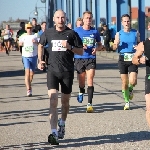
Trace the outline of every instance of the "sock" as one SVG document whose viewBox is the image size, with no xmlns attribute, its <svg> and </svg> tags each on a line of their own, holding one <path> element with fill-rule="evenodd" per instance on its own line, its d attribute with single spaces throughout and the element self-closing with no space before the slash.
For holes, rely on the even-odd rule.
<svg viewBox="0 0 150 150">
<path fill-rule="evenodd" d="M 92 86 L 88 86 L 87 90 L 88 96 L 88 103 L 92 104 L 93 95 L 94 91 L 94 87 Z"/>
<path fill-rule="evenodd" d="M 129 91 L 132 91 L 134 86 L 134 85 L 129 84 Z"/>
<path fill-rule="evenodd" d="M 52 133 L 55 133 L 58 137 L 58 131 L 55 129 L 51 129 Z"/>
<path fill-rule="evenodd" d="M 125 90 L 122 90 L 123 96 L 126 103 L 129 102 L 129 89 Z"/>
<path fill-rule="evenodd" d="M 80 93 L 83 93 L 84 95 L 85 91 L 85 86 L 81 88 L 79 85 Z"/>
<path fill-rule="evenodd" d="M 64 126 L 65 124 L 65 120 L 64 122 L 61 118 L 60 121 L 60 125 Z"/>
</svg>

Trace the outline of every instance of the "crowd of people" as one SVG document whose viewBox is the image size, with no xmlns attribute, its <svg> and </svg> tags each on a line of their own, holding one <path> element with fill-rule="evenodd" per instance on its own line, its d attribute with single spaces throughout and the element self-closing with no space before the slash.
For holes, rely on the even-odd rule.
<svg viewBox="0 0 150 150">
<path fill-rule="evenodd" d="M 78 18 L 77 19 L 75 29 L 72 29 L 71 23 L 66 24 L 66 16 L 64 10 L 57 10 L 53 15 L 54 27 L 47 29 L 46 26 L 47 22 L 43 22 L 38 26 L 36 18 L 32 18 L 32 23 L 27 23 L 21 22 L 20 26 L 21 28 L 17 33 L 16 40 L 19 46 L 19 49 L 22 55 L 22 60 L 25 70 L 25 83 L 27 91 L 27 96 L 32 96 L 32 82 L 38 60 L 38 69 L 47 71 L 47 82 L 48 94 L 50 102 L 50 134 L 48 137 L 48 142 L 52 145 L 59 145 L 59 139 L 63 139 L 65 134 L 65 124 L 69 110 L 69 100 L 71 96 L 74 76 L 74 69 L 76 70 L 79 84 L 79 93 L 77 96 L 77 100 L 80 104 L 84 99 L 85 89 L 86 85 L 84 80 L 87 79 L 87 91 L 88 99 L 86 111 L 88 113 L 94 112 L 93 104 L 94 88 L 94 80 L 96 65 L 96 52 L 104 49 L 105 48 L 108 52 L 112 50 L 114 51 L 118 50 L 119 55 L 118 64 L 122 85 L 122 92 L 125 103 L 123 110 L 130 110 L 130 102 L 133 98 L 133 89 L 137 83 L 138 65 L 146 63 L 145 91 L 146 107 L 146 118 L 149 125 L 150 125 L 150 54 L 149 50 L 150 44 L 150 37 L 143 42 L 140 42 L 140 35 L 138 31 L 131 28 L 130 16 L 128 14 L 124 14 L 121 18 L 121 23 L 123 27 L 119 32 L 116 32 L 116 26 L 114 22 L 110 28 L 105 24 L 101 24 L 96 30 L 92 25 L 93 16 L 92 12 L 88 11 L 83 12 L 83 16 Z M 8 27 L 8 24 L 2 34 L 4 37 L 4 44 L 8 54 L 9 53 L 10 45 L 9 39 L 12 34 Z M 59 84 L 61 87 L 61 101 L 62 105 L 61 110 L 61 117 L 59 120 L 57 110 L 58 100 Z M 114 43 L 111 46 L 110 42 Z"/>
</svg>

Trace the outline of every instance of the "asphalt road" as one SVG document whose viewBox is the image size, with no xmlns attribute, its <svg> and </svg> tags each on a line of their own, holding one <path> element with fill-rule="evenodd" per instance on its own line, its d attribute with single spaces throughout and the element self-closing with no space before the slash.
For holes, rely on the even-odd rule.
<svg viewBox="0 0 150 150">
<path fill-rule="evenodd" d="M 47 137 L 50 132 L 49 121 L 48 117 L 49 111 L 49 102 L 47 94 L 46 79 L 46 74 L 38 70 L 36 72 L 33 82 L 33 97 L 26 97 L 26 89 L 24 83 L 24 73 L 19 52 L 12 52 L 9 57 L 4 54 L 6 53 L 0 53 L 0 136 L 0 149 L 21 150 L 33 149 L 36 150 L 50 150 L 48 149 L 69 150 L 150 150 L 150 130 L 147 125 L 145 117 L 144 83 L 145 67 L 139 67 L 138 84 L 134 90 L 134 97 L 131 103 L 131 110 L 127 111 L 123 111 L 124 102 L 121 91 L 121 82 L 116 60 L 110 59 L 103 56 L 97 56 L 97 68 L 94 81 L 95 89 L 93 103 L 94 109 L 94 113 L 86 113 L 87 98 L 87 94 L 85 94 L 84 100 L 81 104 L 77 102 L 76 98 L 78 91 L 78 84 L 75 72 L 75 76 L 72 95 L 70 101 L 70 111 L 66 123 L 66 135 L 64 140 L 60 140 L 60 145 L 52 147 L 47 141 Z M 60 100 L 58 110 L 60 115 Z"/>
</svg>

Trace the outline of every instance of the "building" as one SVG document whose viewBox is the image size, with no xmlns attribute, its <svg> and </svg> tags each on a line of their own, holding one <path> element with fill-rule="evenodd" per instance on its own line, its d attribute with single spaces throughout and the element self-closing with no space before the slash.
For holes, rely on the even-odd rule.
<svg viewBox="0 0 150 150">
<path fill-rule="evenodd" d="M 138 8 L 136 7 L 132 7 L 131 10 L 131 23 L 133 24 L 137 22 L 138 20 L 138 15 L 139 17 L 138 12 Z M 145 7 L 145 17 L 150 17 L 150 5 L 149 7 Z M 115 21 L 116 23 L 116 17 L 112 17 L 112 21 Z"/>
</svg>

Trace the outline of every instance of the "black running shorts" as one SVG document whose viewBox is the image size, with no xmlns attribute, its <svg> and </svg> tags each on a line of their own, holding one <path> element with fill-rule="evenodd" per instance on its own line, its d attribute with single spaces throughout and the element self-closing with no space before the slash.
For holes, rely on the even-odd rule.
<svg viewBox="0 0 150 150">
<path fill-rule="evenodd" d="M 120 73 L 121 74 L 128 74 L 129 71 L 129 73 L 134 72 L 138 73 L 138 66 L 133 64 L 132 61 L 124 61 L 124 56 L 122 55 L 119 56 L 118 65 Z"/>
<path fill-rule="evenodd" d="M 48 90 L 53 89 L 55 89 L 59 91 L 59 83 L 61 86 L 61 92 L 65 94 L 70 94 L 72 92 L 72 88 L 74 76 L 74 72 L 55 72 L 48 69 L 47 76 L 47 84 Z"/>
<path fill-rule="evenodd" d="M 80 74 L 86 71 L 86 70 L 95 69 L 96 69 L 96 58 L 89 58 L 85 59 L 81 58 L 75 58 L 75 68 L 78 74 Z"/>
</svg>

